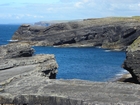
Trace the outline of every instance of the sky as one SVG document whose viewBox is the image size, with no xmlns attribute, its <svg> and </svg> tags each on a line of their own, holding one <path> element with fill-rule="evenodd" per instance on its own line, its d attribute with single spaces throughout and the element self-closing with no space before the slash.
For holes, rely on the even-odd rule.
<svg viewBox="0 0 140 105">
<path fill-rule="evenodd" d="M 71 20 L 80 19 L 95 18 L 110 17 L 119 16 L 123 17 L 136 16 L 140 16 L 140 0 L 4 0 L 0 1 L 0 24 L 19 23 L 32 23 L 40 21 L 60 20 Z"/>
</svg>

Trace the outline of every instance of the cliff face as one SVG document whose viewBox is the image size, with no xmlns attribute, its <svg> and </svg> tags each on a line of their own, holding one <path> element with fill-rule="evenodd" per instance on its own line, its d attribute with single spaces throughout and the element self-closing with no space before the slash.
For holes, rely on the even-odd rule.
<svg viewBox="0 0 140 105">
<path fill-rule="evenodd" d="M 123 68 L 129 71 L 133 78 L 135 82 L 140 83 L 140 37 L 138 37 L 127 49 L 126 56 L 126 60 L 124 61 Z"/>
<path fill-rule="evenodd" d="M 140 23 L 136 22 L 120 22 L 120 21 L 116 23 L 117 22 L 107 23 L 108 22 L 97 24 L 92 24 L 88 25 L 87 23 L 91 21 L 89 20 L 85 20 L 85 22 L 83 21 L 75 22 L 61 23 L 50 26 L 49 27 L 37 26 L 24 25 L 20 26 L 18 30 L 15 33 L 12 38 L 14 40 L 16 40 L 28 43 L 31 45 L 44 46 L 54 46 L 52 45 L 59 46 L 101 46 L 102 48 L 117 49 L 123 50 L 127 48 L 125 47 L 129 45 L 139 36 L 140 28 Z"/>
</svg>

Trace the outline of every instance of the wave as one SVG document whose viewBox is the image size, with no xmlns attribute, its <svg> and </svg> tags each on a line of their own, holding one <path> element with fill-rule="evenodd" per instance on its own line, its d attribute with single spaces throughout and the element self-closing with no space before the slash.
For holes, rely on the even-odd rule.
<svg viewBox="0 0 140 105">
<path fill-rule="evenodd" d="M 122 71 L 115 75 L 118 77 L 128 73 L 128 71 L 124 70 L 120 70 Z"/>
<path fill-rule="evenodd" d="M 105 52 L 111 52 L 111 50 L 105 50 Z"/>
<path fill-rule="evenodd" d="M 8 40 L 6 41 L 13 42 L 17 42 L 19 40 Z"/>
<path fill-rule="evenodd" d="M 118 73 L 112 78 L 109 79 L 109 81 L 117 81 L 122 78 L 129 74 L 129 72 L 123 69 L 124 70 L 122 70 Z"/>
</svg>

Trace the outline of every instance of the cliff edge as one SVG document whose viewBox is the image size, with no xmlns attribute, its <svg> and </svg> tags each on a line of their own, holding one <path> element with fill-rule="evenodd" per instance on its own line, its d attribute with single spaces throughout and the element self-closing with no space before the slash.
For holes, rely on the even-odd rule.
<svg viewBox="0 0 140 105">
<path fill-rule="evenodd" d="M 126 60 L 124 61 L 123 68 L 130 72 L 130 74 L 131 74 L 133 78 L 136 83 L 140 83 L 140 37 L 138 37 L 127 49 L 126 56 Z"/>
<path fill-rule="evenodd" d="M 30 45 L 26 44 L 23 44 L 17 43 L 15 44 L 11 44 L 0 46 L 0 80 L 1 86 L 6 84 L 13 80 L 15 78 L 19 76 L 19 77 L 24 74 L 27 75 L 35 75 L 36 77 L 39 76 L 43 76 L 47 78 L 48 79 L 55 79 L 56 77 L 57 70 L 58 66 L 55 59 L 54 55 L 45 54 L 39 55 L 34 55 L 34 50 Z"/>
<path fill-rule="evenodd" d="M 75 47 L 84 46 L 100 46 L 103 48 L 114 49 L 125 50 L 127 46 L 131 44 L 135 40 L 136 40 L 139 35 L 140 29 L 140 24 L 139 20 L 135 20 L 130 18 L 126 19 L 112 18 L 105 18 L 101 19 L 89 19 L 80 21 L 61 23 L 52 25 L 48 27 L 33 25 L 34 26 L 25 24 L 20 26 L 19 28 L 15 33 L 12 38 L 12 40 L 17 40 L 20 42 L 25 42 L 31 45 L 40 46 L 77 46 Z"/>
</svg>

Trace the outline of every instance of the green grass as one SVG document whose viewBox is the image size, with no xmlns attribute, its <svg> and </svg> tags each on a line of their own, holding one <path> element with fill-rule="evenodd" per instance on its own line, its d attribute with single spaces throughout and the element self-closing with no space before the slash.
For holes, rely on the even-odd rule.
<svg viewBox="0 0 140 105">
<path fill-rule="evenodd" d="M 83 19 L 83 22 L 82 20 L 80 21 L 70 21 L 67 23 L 76 24 L 80 27 L 82 28 L 83 27 L 88 27 L 98 25 L 104 25 L 108 24 L 122 22 L 120 23 L 125 22 L 140 22 L 140 16 L 135 16 L 131 17 L 111 17 L 101 18 L 97 18 Z"/>
<path fill-rule="evenodd" d="M 127 50 L 129 51 L 133 51 L 131 52 L 138 50 L 140 50 L 140 35 L 128 48 Z"/>
</svg>

